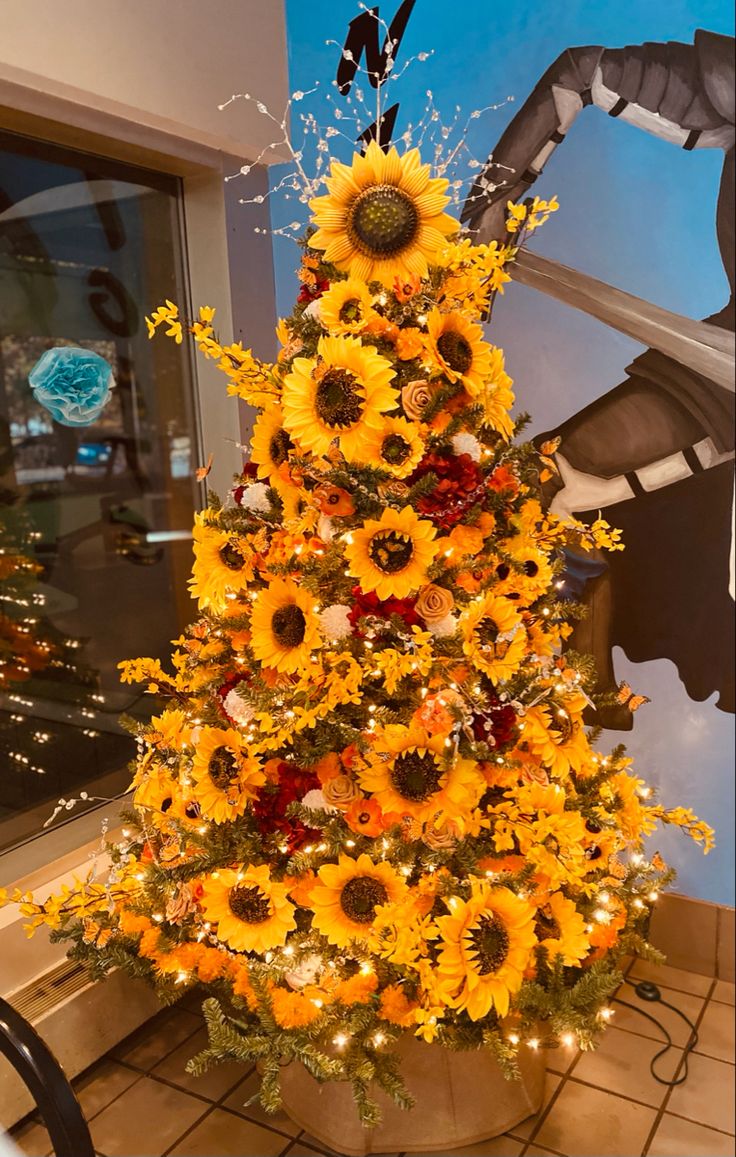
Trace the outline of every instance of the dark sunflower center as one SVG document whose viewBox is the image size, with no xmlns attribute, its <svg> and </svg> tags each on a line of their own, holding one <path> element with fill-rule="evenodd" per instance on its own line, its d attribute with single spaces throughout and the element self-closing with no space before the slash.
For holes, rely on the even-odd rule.
<svg viewBox="0 0 736 1157">
<path fill-rule="evenodd" d="M 360 320 L 362 311 L 359 299 L 348 299 L 343 304 L 339 312 L 339 320 L 344 324 L 352 323 Z"/>
<path fill-rule="evenodd" d="M 497 642 L 499 633 L 498 627 L 494 620 L 489 617 L 485 617 L 480 621 L 475 629 L 475 633 L 481 645 L 488 647 L 495 646 Z"/>
<path fill-rule="evenodd" d="M 233 780 L 237 777 L 238 767 L 237 761 L 231 752 L 224 746 L 218 746 L 211 755 L 208 765 L 208 772 L 211 780 L 218 790 L 225 790 Z"/>
<path fill-rule="evenodd" d="M 410 563 L 414 550 L 412 540 L 395 531 L 377 532 L 371 539 L 368 550 L 371 560 L 377 568 L 387 574 L 394 574 L 404 569 Z"/>
<path fill-rule="evenodd" d="M 395 434 L 389 434 L 383 441 L 381 448 L 381 457 L 388 463 L 392 465 L 401 465 L 406 461 L 411 452 L 411 446 L 401 435 Z"/>
<path fill-rule="evenodd" d="M 482 917 L 478 925 L 471 934 L 472 945 L 477 954 L 476 971 L 482 976 L 498 970 L 506 958 L 509 950 L 509 938 L 506 928 L 499 918 L 491 915 Z"/>
<path fill-rule="evenodd" d="M 437 342 L 437 347 L 446 365 L 456 373 L 465 374 L 471 367 L 473 360 L 472 350 L 467 340 L 460 334 L 451 329 L 441 334 Z"/>
<path fill-rule="evenodd" d="M 271 626 L 274 635 L 277 641 L 281 646 L 290 648 L 299 646 L 303 642 L 306 631 L 306 618 L 300 607 L 295 604 L 286 604 L 275 611 L 272 617 Z"/>
<path fill-rule="evenodd" d="M 532 560 L 527 560 L 524 564 L 524 570 L 525 574 L 529 577 L 535 577 L 539 571 L 539 567 L 537 563 Z"/>
<path fill-rule="evenodd" d="M 235 571 L 241 570 L 245 563 L 244 557 L 234 544 L 228 542 L 220 548 L 219 553 L 220 558 L 224 565 L 229 569 Z"/>
<path fill-rule="evenodd" d="M 411 751 L 398 755 L 391 772 L 391 781 L 397 792 L 404 798 L 413 802 L 421 803 L 430 798 L 439 788 L 442 772 L 431 753 Z"/>
<path fill-rule="evenodd" d="M 290 449 L 293 448 L 293 444 L 286 431 L 282 427 L 272 435 L 269 444 L 269 455 L 274 465 L 279 466 L 287 459 Z"/>
<path fill-rule="evenodd" d="M 249 924 L 259 924 L 269 919 L 271 915 L 271 908 L 270 901 L 257 886 L 236 886 L 230 890 L 228 901 L 230 909 L 237 918 Z"/>
<path fill-rule="evenodd" d="M 362 416 L 364 400 L 354 375 L 345 369 L 334 368 L 326 371 L 316 388 L 315 405 L 318 416 L 327 427 L 340 429 L 352 427 Z"/>
<path fill-rule="evenodd" d="M 374 919 L 375 908 L 387 902 L 388 896 L 386 888 L 379 880 L 368 876 L 356 876 L 349 880 L 342 889 L 340 897 L 340 902 L 343 912 L 352 920 L 358 923 L 369 923 Z"/>
<path fill-rule="evenodd" d="M 559 924 L 552 914 L 551 910 L 548 905 L 544 908 L 539 910 L 537 916 L 535 923 L 535 933 L 538 940 L 553 939 L 559 939 L 561 932 Z"/>
<path fill-rule="evenodd" d="M 399 253 L 414 241 L 419 227 L 419 215 L 413 200 L 403 191 L 392 185 L 378 185 L 365 190 L 353 203 L 348 219 L 347 227 L 350 240 L 362 253 L 376 257 L 388 257 Z"/>
<path fill-rule="evenodd" d="M 573 732 L 573 724 L 571 719 L 567 713 L 560 714 L 553 711 L 552 719 L 548 729 L 552 734 L 555 742 L 564 743 L 571 739 Z"/>
</svg>

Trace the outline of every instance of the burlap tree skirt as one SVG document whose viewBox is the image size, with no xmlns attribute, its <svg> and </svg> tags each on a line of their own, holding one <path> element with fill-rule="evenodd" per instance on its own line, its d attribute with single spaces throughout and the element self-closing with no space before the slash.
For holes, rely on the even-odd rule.
<svg viewBox="0 0 736 1157">
<path fill-rule="evenodd" d="M 362 1157 L 367 1154 L 401 1152 L 443 1152 L 498 1136 L 539 1110 L 542 1101 L 546 1067 L 545 1050 L 524 1049 L 520 1055 L 521 1081 L 506 1080 L 492 1056 L 486 1050 L 455 1052 L 405 1036 L 395 1047 L 403 1059 L 402 1070 L 404 1079 L 416 1103 L 410 1111 L 400 1109 L 378 1089 L 372 1092 L 382 1109 L 383 1121 L 376 1129 L 364 1129 L 359 1121 L 348 1082 L 317 1083 L 300 1064 L 291 1064 L 282 1071 L 283 1106 L 292 1120 L 321 1142 L 346 1157 Z"/>
</svg>

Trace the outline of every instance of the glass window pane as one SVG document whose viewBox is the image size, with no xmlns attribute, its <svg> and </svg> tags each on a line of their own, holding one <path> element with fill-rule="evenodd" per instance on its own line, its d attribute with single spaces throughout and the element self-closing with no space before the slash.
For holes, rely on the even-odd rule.
<svg viewBox="0 0 736 1157">
<path fill-rule="evenodd" d="M 4 770 L 0 783 L 0 848 L 38 834 L 59 797 L 112 796 L 126 787 L 133 743 L 116 721 L 121 711 L 149 713 L 152 704 L 118 682 L 117 662 L 138 655 L 164 656 L 190 614 L 186 585 L 191 559 L 190 529 L 197 500 L 195 407 L 189 351 L 171 341 L 149 342 L 143 315 L 167 298 L 186 305 L 186 283 L 181 228 L 181 193 L 179 180 L 10 134 L 0 134 L 0 756 Z M 31 389 L 28 375 L 46 350 L 71 347 L 98 355 L 111 367 L 115 384 L 101 412 L 82 413 L 83 425 L 64 424 L 79 415 L 57 399 L 69 390 L 57 362 L 50 396 Z"/>
</svg>

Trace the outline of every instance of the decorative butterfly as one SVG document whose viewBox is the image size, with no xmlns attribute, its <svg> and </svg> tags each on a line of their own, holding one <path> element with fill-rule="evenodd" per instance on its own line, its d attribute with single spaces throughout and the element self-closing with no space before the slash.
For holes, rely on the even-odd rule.
<svg viewBox="0 0 736 1157">
<path fill-rule="evenodd" d="M 633 713 L 639 709 L 643 704 L 651 702 L 650 698 L 644 695 L 635 695 L 630 685 L 624 681 L 619 686 L 617 694 L 617 699 L 618 703 L 626 707 Z"/>
<path fill-rule="evenodd" d="M 211 453 L 208 458 L 206 465 L 196 469 L 195 474 L 197 481 L 201 482 L 207 477 L 211 470 L 213 461 L 213 454 Z"/>
<path fill-rule="evenodd" d="M 538 453 L 540 459 L 546 468 L 540 472 L 540 481 L 545 482 L 555 475 L 559 475 L 559 471 L 557 466 L 551 457 L 558 449 L 561 443 L 561 435 L 542 443 Z"/>
</svg>

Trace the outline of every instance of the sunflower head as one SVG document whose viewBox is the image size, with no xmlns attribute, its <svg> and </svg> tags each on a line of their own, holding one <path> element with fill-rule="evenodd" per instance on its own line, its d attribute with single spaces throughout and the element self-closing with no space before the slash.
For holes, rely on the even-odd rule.
<svg viewBox="0 0 736 1157">
<path fill-rule="evenodd" d="M 436 307 L 427 316 L 427 350 L 436 368 L 452 383 L 460 382 L 471 397 L 476 397 L 482 389 L 484 382 L 491 374 L 491 347 L 482 338 L 482 327 L 470 320 L 461 312 L 441 313 Z"/>
<path fill-rule="evenodd" d="M 314 599 L 308 592 L 289 579 L 277 579 L 255 597 L 251 619 L 251 647 L 256 658 L 265 666 L 282 673 L 308 670 L 311 653 L 320 644 L 319 621 L 314 608 Z"/>
<path fill-rule="evenodd" d="M 475 666 L 495 682 L 509 679 L 521 665 L 526 653 L 527 637 L 520 616 L 508 599 L 492 594 L 477 597 L 460 618 L 460 627 L 464 637 L 463 650 Z"/>
<path fill-rule="evenodd" d="M 364 940 L 374 921 L 377 909 L 387 903 L 395 903 L 406 895 L 406 884 L 387 860 L 375 864 L 366 853 L 355 860 L 347 856 L 340 856 L 338 864 L 326 864 L 317 873 L 317 882 L 310 892 L 310 903 L 314 910 L 313 926 L 333 944 L 344 948 L 352 940 Z"/>
<path fill-rule="evenodd" d="M 458 222 L 443 212 L 450 199 L 444 194 L 449 183 L 444 179 L 430 178 L 428 165 L 422 165 L 417 150 L 411 150 L 401 157 L 393 147 L 385 154 L 376 141 L 371 141 L 364 155 L 354 155 L 351 167 L 333 161 L 330 176 L 326 180 L 329 194 L 313 199 L 310 205 L 317 231 L 310 239 L 310 247 L 325 251 L 325 259 L 364 283 L 376 280 L 390 287 L 398 276 L 405 283 L 417 276 L 424 277 L 447 237 L 459 228 Z"/>
<path fill-rule="evenodd" d="M 334 282 L 319 300 L 319 315 L 321 325 L 331 334 L 336 335 L 361 333 L 374 314 L 371 295 L 365 283 L 354 278 L 348 278 Z"/>
<path fill-rule="evenodd" d="M 402 417 L 386 417 L 380 429 L 370 431 L 362 444 L 361 461 L 387 472 L 395 478 L 406 478 L 419 465 L 424 453 L 424 443 L 416 426 Z"/>
<path fill-rule="evenodd" d="M 389 725 L 375 734 L 367 765 L 359 772 L 361 786 L 372 794 L 385 812 L 412 817 L 418 821 L 428 821 L 439 816 L 461 820 L 467 818 L 483 792 L 485 783 L 474 761 L 458 758 L 446 761 L 443 735 L 430 735 L 420 726 Z"/>
<path fill-rule="evenodd" d="M 198 807 L 202 815 L 218 824 L 229 821 L 243 814 L 249 801 L 255 797 L 257 788 L 265 782 L 265 776 L 258 761 L 247 755 L 243 748 L 240 734 L 233 728 L 226 729 L 204 726 L 199 730 L 192 765 L 192 786 L 190 803 Z"/>
<path fill-rule="evenodd" d="M 285 377 L 283 395 L 284 426 L 302 449 L 318 455 L 327 454 L 336 438 L 342 455 L 351 461 L 358 457 L 362 440 L 371 429 L 380 428 L 384 415 L 398 406 L 398 393 L 390 384 L 396 373 L 389 360 L 376 353 L 375 347 L 362 345 L 356 336 L 321 337 L 318 344 L 316 359 L 296 358 L 291 372 Z"/>
<path fill-rule="evenodd" d="M 205 918 L 217 926 L 217 937 L 237 951 L 264 952 L 283 945 L 289 932 L 295 928 L 294 905 L 287 899 L 287 885 L 271 880 L 268 865 L 244 865 L 240 870 L 228 869 L 219 871 L 204 880 L 201 904 Z"/>
<path fill-rule="evenodd" d="M 435 539 L 435 529 L 429 521 L 420 520 L 410 506 L 398 511 L 390 507 L 384 510 L 380 520 L 370 520 L 352 533 L 345 552 L 351 574 L 357 578 L 363 591 L 375 591 L 380 599 L 404 598 L 425 584 L 427 571 L 440 548 Z"/>
<path fill-rule="evenodd" d="M 194 552 L 194 562 L 189 583 L 191 596 L 198 598 L 199 609 L 211 608 L 217 614 L 227 607 L 228 596 L 245 588 L 254 576 L 252 551 L 241 537 L 207 524 L 207 511 L 195 514 L 195 525 L 193 530 Z"/>
<path fill-rule="evenodd" d="M 260 412 L 254 425 L 251 441 L 251 459 L 257 466 L 257 476 L 262 479 L 269 479 L 278 474 L 288 461 L 289 452 L 294 446 L 283 424 L 283 414 L 280 407 L 273 406 Z"/>
</svg>

